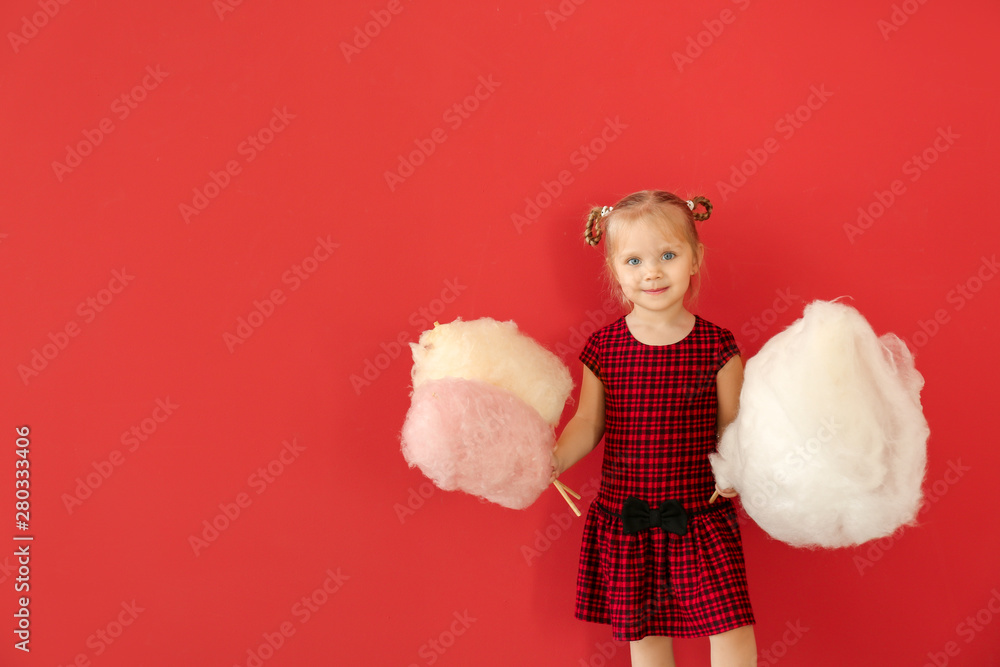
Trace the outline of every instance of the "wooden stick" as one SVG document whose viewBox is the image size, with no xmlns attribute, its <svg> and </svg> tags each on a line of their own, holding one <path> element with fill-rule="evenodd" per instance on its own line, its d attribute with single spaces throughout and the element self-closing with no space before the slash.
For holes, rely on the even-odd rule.
<svg viewBox="0 0 1000 667">
<path fill-rule="evenodd" d="M 719 497 L 720 493 L 716 490 L 711 497 L 709 501 L 710 504 L 715 502 L 714 501 Z"/>
<path fill-rule="evenodd" d="M 582 516 L 580 511 L 567 494 L 566 487 L 557 480 L 552 483 L 557 489 L 567 503 L 570 507 L 576 516 Z"/>
<path fill-rule="evenodd" d="M 581 496 L 570 488 L 557 480 L 555 483 L 560 485 L 566 491 L 572 496 L 577 499 L 581 499 Z"/>
</svg>

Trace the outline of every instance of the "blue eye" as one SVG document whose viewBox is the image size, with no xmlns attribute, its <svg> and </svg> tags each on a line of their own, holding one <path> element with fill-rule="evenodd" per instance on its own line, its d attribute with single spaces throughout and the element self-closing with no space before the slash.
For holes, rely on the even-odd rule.
<svg viewBox="0 0 1000 667">
<path fill-rule="evenodd" d="M 672 259 L 676 256 L 675 253 L 671 252 L 668 251 L 663 254 L 662 258 L 666 260 L 668 260 Z"/>
<path fill-rule="evenodd" d="M 629 265 L 633 266 L 637 266 L 640 262 L 641 261 L 637 258 L 632 258 L 628 259 L 626 263 Z"/>
</svg>

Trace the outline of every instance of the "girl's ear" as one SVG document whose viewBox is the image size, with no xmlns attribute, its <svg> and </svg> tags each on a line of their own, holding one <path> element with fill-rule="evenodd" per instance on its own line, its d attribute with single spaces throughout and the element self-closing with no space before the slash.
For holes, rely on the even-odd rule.
<svg viewBox="0 0 1000 667">
<path fill-rule="evenodd" d="M 697 274 L 700 269 L 702 263 L 704 252 L 704 245 L 701 243 L 699 243 L 696 250 L 695 255 L 694 267 L 693 268 L 692 275 Z"/>
</svg>

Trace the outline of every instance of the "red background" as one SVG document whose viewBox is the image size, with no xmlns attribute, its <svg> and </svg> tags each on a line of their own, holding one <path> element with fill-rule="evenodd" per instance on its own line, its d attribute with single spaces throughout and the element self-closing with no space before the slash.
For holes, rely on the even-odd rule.
<svg viewBox="0 0 1000 667">
<path fill-rule="evenodd" d="M 1000 580 L 995 492 L 996 316 L 998 304 L 996 206 L 996 2 L 695 3 L 530 1 L 496 3 L 392 2 L 96 3 L 16 0 L 0 10 L 3 31 L 0 226 L 3 464 L 2 513 L 11 536 L 30 533 L 30 655 L 14 650 L 11 632 L 0 650 L 2 664 L 265 665 L 625 665 L 628 648 L 610 642 L 610 628 L 573 620 L 572 605 L 581 527 L 552 490 L 522 513 L 434 489 L 400 454 L 398 436 L 409 401 L 410 341 L 435 319 L 506 318 L 565 358 L 579 382 L 581 337 L 608 318 L 600 254 L 580 241 L 585 210 L 647 187 L 709 196 L 716 212 L 703 227 L 707 266 L 698 313 L 734 332 L 747 358 L 800 314 L 807 301 L 849 295 L 878 332 L 894 331 L 910 340 L 927 383 L 921 398 L 932 430 L 921 525 L 878 543 L 837 551 L 795 550 L 744 524 L 745 547 L 762 665 L 1000 665 Z M 28 533 L 14 529 L 15 426 L 30 426 L 31 520 Z M 0 536 L 0 627 L 14 627 L 17 542 Z M 567 483 L 591 496 L 599 474 L 600 450 L 565 475 Z M 675 641 L 679 665 L 708 664 L 707 640 Z"/>
</svg>

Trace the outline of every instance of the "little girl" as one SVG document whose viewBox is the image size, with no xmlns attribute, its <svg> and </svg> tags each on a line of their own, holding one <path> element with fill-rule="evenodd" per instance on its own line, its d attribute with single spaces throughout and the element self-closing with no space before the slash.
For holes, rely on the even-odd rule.
<svg viewBox="0 0 1000 667">
<path fill-rule="evenodd" d="M 631 312 L 591 335 L 579 357 L 584 365 L 578 410 L 562 432 L 552 456 L 553 480 L 605 440 L 601 487 L 587 514 L 579 563 L 575 616 L 582 620 L 611 624 L 615 639 L 630 641 L 633 666 L 674 666 L 671 637 L 710 637 L 713 667 L 739 667 L 756 665 L 755 621 L 748 596 L 741 538 L 732 501 L 735 491 L 716 487 L 707 455 L 715 449 L 718 436 L 736 415 L 744 371 L 733 333 L 687 311 L 684 300 L 704 258 L 695 223 L 710 217 L 711 203 L 702 196 L 689 201 L 664 191 L 643 191 L 627 196 L 612 207 L 594 208 L 587 219 L 585 240 L 595 246 L 604 238 L 607 268 L 615 290 Z M 723 497 L 711 503 L 714 490 Z"/>
</svg>

